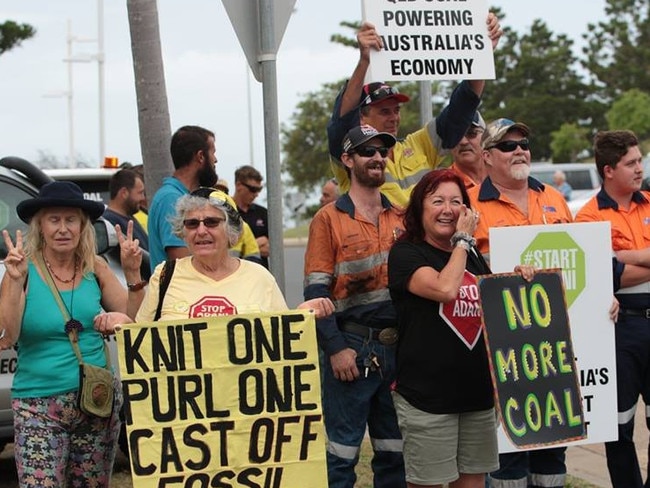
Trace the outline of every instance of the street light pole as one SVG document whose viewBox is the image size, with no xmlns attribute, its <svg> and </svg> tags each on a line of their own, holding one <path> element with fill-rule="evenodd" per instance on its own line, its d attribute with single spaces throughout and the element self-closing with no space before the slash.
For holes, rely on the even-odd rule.
<svg viewBox="0 0 650 488">
<path fill-rule="evenodd" d="M 103 0 L 97 0 L 98 20 L 98 34 L 97 38 L 98 48 L 98 52 L 96 57 L 98 64 L 98 91 L 99 103 L 98 107 L 99 115 L 99 156 L 98 161 L 101 166 L 106 155 L 105 148 L 105 111 L 104 60 L 104 15 Z"/>
<path fill-rule="evenodd" d="M 73 94 L 73 75 L 72 62 L 74 62 L 72 55 L 72 44 L 74 40 L 72 33 L 72 27 L 71 20 L 67 19 L 67 37 L 66 41 L 67 47 L 67 56 L 63 61 L 68 63 L 67 70 L 67 90 L 52 92 L 48 92 L 42 96 L 46 98 L 65 97 L 67 101 L 68 133 L 68 167 L 72 168 L 76 167 L 74 140 L 74 123 Z"/>
<path fill-rule="evenodd" d="M 245 65 L 245 73 L 247 85 L 247 97 L 248 119 L 249 143 L 249 165 L 255 166 L 254 160 L 253 137 L 252 105 L 251 96 L 251 83 L 250 81 L 249 66 L 247 62 Z"/>
<path fill-rule="evenodd" d="M 71 169 L 76 167 L 76 159 L 74 153 L 74 125 L 73 118 L 74 120 L 73 103 L 73 75 L 72 62 L 68 62 L 67 70 L 68 72 L 68 87 L 67 94 L 68 118 L 69 146 L 68 165 Z M 67 58 L 72 59 L 72 44 L 73 40 L 71 19 L 68 19 L 67 24 L 68 29 L 67 44 Z"/>
</svg>

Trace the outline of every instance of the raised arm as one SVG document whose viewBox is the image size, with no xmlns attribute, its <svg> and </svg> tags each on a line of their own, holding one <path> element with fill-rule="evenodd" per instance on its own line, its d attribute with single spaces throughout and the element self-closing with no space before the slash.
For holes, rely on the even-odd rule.
<svg viewBox="0 0 650 488">
<path fill-rule="evenodd" d="M 344 135 L 354 126 L 359 124 L 359 116 L 358 109 L 367 71 L 370 63 L 370 49 L 379 50 L 383 48 L 383 43 L 373 24 L 364 21 L 357 33 L 357 40 L 359 48 L 359 60 L 350 78 L 336 98 L 332 114 L 327 128 L 329 149 L 331 155 L 336 159 L 341 159 L 341 145 Z"/>
<path fill-rule="evenodd" d="M 15 245 L 6 229 L 1 232 L 8 252 L 4 262 L 6 271 L 0 286 L 0 323 L 0 350 L 13 346 L 17 340 L 20 333 L 21 325 L 25 304 L 25 295 L 24 288 L 28 272 L 28 261 L 23 248 L 22 232 L 18 230 L 16 234 L 16 240 Z"/>
<path fill-rule="evenodd" d="M 365 78 L 370 62 L 370 53 L 371 49 L 379 50 L 383 49 L 383 43 L 381 38 L 377 32 L 374 25 L 368 22 L 364 22 L 357 33 L 357 40 L 359 48 L 359 60 L 348 82 L 341 98 L 341 103 L 339 109 L 339 116 L 343 116 L 358 107 L 363 87 L 365 83 Z"/>
<path fill-rule="evenodd" d="M 497 47 L 499 40 L 503 34 L 503 30 L 502 30 L 498 19 L 494 13 L 490 12 L 486 21 L 488 32 L 488 36 L 490 39 L 492 44 L 493 50 Z M 471 80 L 469 83 L 470 87 L 475 94 L 479 97 L 481 96 L 485 85 L 485 80 Z"/>
</svg>

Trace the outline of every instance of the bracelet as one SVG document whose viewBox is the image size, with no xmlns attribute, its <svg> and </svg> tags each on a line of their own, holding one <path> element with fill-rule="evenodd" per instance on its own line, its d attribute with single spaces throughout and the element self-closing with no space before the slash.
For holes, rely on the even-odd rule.
<svg viewBox="0 0 650 488">
<path fill-rule="evenodd" d="M 146 286 L 148 285 L 148 281 L 144 280 L 141 281 L 136 283 L 127 283 L 127 287 L 129 291 L 131 291 L 135 292 L 141 290 Z"/>
<path fill-rule="evenodd" d="M 476 245 L 476 240 L 469 234 L 465 232 L 459 232 L 454 233 L 450 240 L 452 246 L 456 246 L 457 242 L 464 242 L 468 244 L 468 247 L 472 247 Z"/>
<path fill-rule="evenodd" d="M 6 329 L 3 328 L 1 332 L 0 333 L 0 340 L 1 340 L 5 337 L 6 333 Z"/>
<path fill-rule="evenodd" d="M 456 248 L 461 248 L 465 250 L 465 251 L 469 253 L 470 249 L 470 245 L 467 241 L 463 240 L 458 240 L 455 245 Z"/>
</svg>

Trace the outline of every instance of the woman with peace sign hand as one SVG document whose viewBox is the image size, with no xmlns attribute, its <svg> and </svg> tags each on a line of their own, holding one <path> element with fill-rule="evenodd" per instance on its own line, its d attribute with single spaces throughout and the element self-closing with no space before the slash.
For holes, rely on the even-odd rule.
<svg viewBox="0 0 650 488">
<path fill-rule="evenodd" d="M 106 368 L 107 362 L 102 334 L 112 333 L 113 329 L 104 326 L 98 318 L 102 310 L 131 321 L 143 299 L 145 283 L 140 277 L 141 252 L 130 224 L 125 236 L 118 230 L 123 268 L 129 287 L 128 293 L 104 260 L 95 254 L 95 236 L 92 221 L 101 216 L 104 210 L 103 203 L 84 199 L 81 189 L 72 182 L 57 181 L 43 185 L 37 197 L 23 201 L 17 207 L 18 216 L 30 225 L 27 234 L 17 231 L 14 239 L 3 229 L 3 238 L 8 252 L 5 262 L 6 272 L 0 285 L 0 347 L 7 348 L 16 343 L 18 360 L 12 388 L 12 406 L 14 414 L 14 450 L 20 486 L 87 486 L 108 487 L 119 433 L 119 412 L 122 400 L 119 380 L 115 379 L 115 396 L 111 417 L 103 418 L 84 413 L 78 408 L 79 362 L 71 342 L 78 344 L 84 363 Z"/>
</svg>

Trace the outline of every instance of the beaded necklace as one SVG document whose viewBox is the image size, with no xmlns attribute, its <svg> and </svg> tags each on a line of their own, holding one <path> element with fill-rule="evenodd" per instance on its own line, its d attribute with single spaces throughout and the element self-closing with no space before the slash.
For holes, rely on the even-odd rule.
<svg viewBox="0 0 650 488">
<path fill-rule="evenodd" d="M 50 263 L 47 259 L 43 252 L 43 258 L 45 262 L 49 274 L 55 278 L 60 282 L 66 284 L 72 283 L 75 281 L 78 269 L 78 263 L 75 258 L 75 265 L 73 274 L 72 278 L 68 279 L 63 279 L 58 276 L 54 271 Z"/>
</svg>

